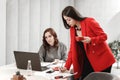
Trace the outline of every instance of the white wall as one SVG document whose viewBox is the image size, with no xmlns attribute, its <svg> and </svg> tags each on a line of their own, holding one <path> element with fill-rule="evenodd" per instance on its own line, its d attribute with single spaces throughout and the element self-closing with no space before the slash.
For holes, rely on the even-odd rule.
<svg viewBox="0 0 120 80">
<path fill-rule="evenodd" d="M 0 64 L 3 63 L 5 63 L 5 59 L 7 62 L 7 64 L 14 62 L 14 60 L 13 51 L 15 50 L 30 51 L 37 52 L 42 42 L 42 38 L 43 32 L 47 27 L 53 27 L 56 31 L 60 40 L 61 41 L 66 44 L 68 49 L 69 49 L 69 31 L 64 28 L 61 18 L 61 13 L 64 7 L 68 5 L 72 5 L 76 7 L 83 16 L 86 16 L 93 17 L 99 22 L 101 26 L 108 35 L 108 42 L 112 41 L 114 39 L 118 39 L 118 36 L 120 36 L 119 31 L 119 27 L 120 23 L 118 22 L 120 18 L 119 11 L 120 13 L 120 0 L 7 0 L 7 4 L 5 7 L 5 0 L 1 0 L 3 1 L 0 3 L 2 6 L 4 3 L 4 7 L 0 7 L 0 12 L 2 11 L 2 14 L 0 13 L 0 17 L 2 16 L 4 17 L 0 18 L 0 26 L 0 31 L 2 38 L 0 41 L 0 49 L 1 47 L 0 53 L 3 53 L 3 56 L 0 58 L 3 58 L 3 61 L 0 63 Z M 7 11 L 6 17 L 6 18 L 5 19 L 5 11 Z M 7 18 L 6 23 L 6 29 L 5 26 L 5 21 L 5 20 Z M 4 26 L 4 27 L 1 27 L 2 26 Z M 6 58 L 7 56 L 7 60 Z"/>
<path fill-rule="evenodd" d="M 0 0 L 0 66 L 5 64 L 6 62 L 6 0 Z"/>
</svg>

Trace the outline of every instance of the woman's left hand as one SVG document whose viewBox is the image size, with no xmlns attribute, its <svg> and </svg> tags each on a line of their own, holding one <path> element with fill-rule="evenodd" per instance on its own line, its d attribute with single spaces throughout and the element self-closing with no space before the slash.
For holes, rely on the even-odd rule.
<svg viewBox="0 0 120 80">
<path fill-rule="evenodd" d="M 59 67 L 59 71 L 63 73 L 63 72 L 67 71 L 67 68 L 65 67 Z"/>
<path fill-rule="evenodd" d="M 90 43 L 91 42 L 91 38 L 89 37 L 85 37 L 84 35 L 84 40 L 81 41 L 85 43 Z"/>
</svg>

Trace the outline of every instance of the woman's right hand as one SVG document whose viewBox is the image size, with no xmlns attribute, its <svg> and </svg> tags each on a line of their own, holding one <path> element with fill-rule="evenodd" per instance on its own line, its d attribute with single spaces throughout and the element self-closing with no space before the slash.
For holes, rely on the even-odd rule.
<svg viewBox="0 0 120 80">
<path fill-rule="evenodd" d="M 65 67 L 61 67 L 60 66 L 59 71 L 63 73 L 63 72 L 67 71 L 67 68 Z"/>
<path fill-rule="evenodd" d="M 91 42 L 91 38 L 87 36 L 86 37 L 85 35 L 84 40 L 81 41 L 85 43 L 90 43 Z"/>
<path fill-rule="evenodd" d="M 84 40 L 84 37 L 81 37 L 77 36 L 75 37 L 76 41 L 79 41 Z"/>
</svg>

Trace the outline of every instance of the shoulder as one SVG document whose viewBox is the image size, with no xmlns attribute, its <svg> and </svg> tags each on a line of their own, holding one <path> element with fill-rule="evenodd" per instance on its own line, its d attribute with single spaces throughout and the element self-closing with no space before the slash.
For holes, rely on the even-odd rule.
<svg viewBox="0 0 120 80">
<path fill-rule="evenodd" d="M 41 53 L 45 52 L 45 48 L 44 48 L 43 44 L 42 44 L 39 49 L 39 53 Z"/>
<path fill-rule="evenodd" d="M 44 50 L 44 48 L 43 43 L 40 47 L 40 49 Z"/>
<path fill-rule="evenodd" d="M 88 17 L 82 21 L 85 23 L 90 24 L 97 24 L 98 23 L 95 19 L 91 17 Z"/>
<path fill-rule="evenodd" d="M 60 46 L 63 47 L 61 46 L 66 47 L 66 46 L 63 42 L 59 42 L 59 46 Z"/>
<path fill-rule="evenodd" d="M 43 44 L 39 47 L 44 47 Z"/>
<path fill-rule="evenodd" d="M 88 22 L 91 21 L 95 21 L 95 19 L 91 17 L 87 17 L 83 20 L 87 22 L 88 20 Z"/>
</svg>

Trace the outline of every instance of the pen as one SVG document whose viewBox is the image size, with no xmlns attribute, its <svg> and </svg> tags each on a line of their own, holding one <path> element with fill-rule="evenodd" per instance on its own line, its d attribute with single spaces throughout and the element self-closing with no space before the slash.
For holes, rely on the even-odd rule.
<svg viewBox="0 0 120 80">
<path fill-rule="evenodd" d="M 67 78 L 75 75 L 79 72 L 75 72 L 75 73 L 65 76 L 63 76 L 63 78 Z"/>
</svg>

